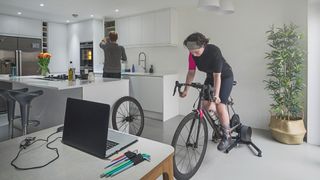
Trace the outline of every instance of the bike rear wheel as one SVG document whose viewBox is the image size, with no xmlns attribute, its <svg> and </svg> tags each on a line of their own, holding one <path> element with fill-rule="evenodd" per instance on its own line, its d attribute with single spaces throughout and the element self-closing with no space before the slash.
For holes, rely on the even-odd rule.
<svg viewBox="0 0 320 180">
<path fill-rule="evenodd" d="M 200 166 L 204 158 L 207 146 L 208 140 L 208 128 L 206 123 L 204 119 L 200 120 L 198 115 L 194 111 L 186 116 L 184 118 L 180 123 L 176 130 L 171 144 L 175 149 L 173 161 L 174 173 L 175 178 L 179 180 L 182 179 L 189 179 L 196 173 Z"/>
<path fill-rule="evenodd" d="M 140 136 L 143 130 L 144 126 L 144 115 L 143 110 L 139 102 L 134 98 L 129 96 L 127 96 L 120 98 L 115 104 L 113 109 L 112 118 L 112 125 L 115 130 L 118 130 L 127 133 L 135 135 Z"/>
</svg>

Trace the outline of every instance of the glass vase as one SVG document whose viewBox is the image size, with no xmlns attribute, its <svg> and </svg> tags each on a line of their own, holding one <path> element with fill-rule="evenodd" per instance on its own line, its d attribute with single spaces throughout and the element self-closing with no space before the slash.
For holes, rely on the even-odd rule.
<svg viewBox="0 0 320 180">
<path fill-rule="evenodd" d="M 49 72 L 48 73 L 48 68 L 41 68 L 41 75 L 43 76 L 47 76 Z"/>
</svg>

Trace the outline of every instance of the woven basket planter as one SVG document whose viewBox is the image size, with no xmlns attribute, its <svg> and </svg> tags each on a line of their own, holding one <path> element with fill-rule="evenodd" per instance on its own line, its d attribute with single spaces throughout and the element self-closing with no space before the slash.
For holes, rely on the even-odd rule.
<svg viewBox="0 0 320 180">
<path fill-rule="evenodd" d="M 306 131 L 304 124 L 303 119 L 299 120 L 283 120 L 277 119 L 273 116 L 271 116 L 270 121 L 269 127 L 271 130 L 272 137 L 278 141 L 282 143 L 289 144 L 299 144 L 303 143 L 303 139 L 305 135 Z"/>
</svg>

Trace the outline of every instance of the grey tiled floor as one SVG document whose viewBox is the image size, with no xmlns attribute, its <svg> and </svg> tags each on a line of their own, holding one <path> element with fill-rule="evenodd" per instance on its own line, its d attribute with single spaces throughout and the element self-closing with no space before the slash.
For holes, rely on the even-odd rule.
<svg viewBox="0 0 320 180">
<path fill-rule="evenodd" d="M 305 143 L 301 145 L 287 145 L 279 143 L 272 139 L 269 131 L 265 130 L 254 129 L 252 138 L 253 142 L 263 151 L 262 157 L 255 156 L 251 150 L 247 146 L 242 144 L 235 148 L 227 154 L 219 152 L 216 148 L 217 145 L 211 141 L 208 142 L 207 152 L 199 170 L 192 179 L 197 180 L 251 180 L 320 180 L 320 146 L 316 146 Z M 178 124 L 183 117 L 182 116 L 178 116 L 164 123 L 153 120 L 146 120 L 146 124 L 142 136 L 151 139 L 170 144 L 175 130 Z"/>
<path fill-rule="evenodd" d="M 219 152 L 216 148 L 217 144 L 209 141 L 206 154 L 199 170 L 192 179 L 195 180 L 276 180 L 320 180 L 320 146 L 316 146 L 305 143 L 301 145 L 287 145 L 276 142 L 271 138 L 270 131 L 254 129 L 252 139 L 257 146 L 263 151 L 263 157 L 260 158 L 254 155 L 250 149 L 245 145 L 240 145 L 227 154 Z M 163 123 L 160 121 L 146 119 L 145 126 L 142 135 L 144 137 L 165 143 L 170 144 L 175 130 L 178 124 L 183 117 L 182 116 L 178 116 Z M 0 116 L 0 141 L 5 140 L 7 135 L 7 124 L 6 119 L 2 116 Z"/>
</svg>

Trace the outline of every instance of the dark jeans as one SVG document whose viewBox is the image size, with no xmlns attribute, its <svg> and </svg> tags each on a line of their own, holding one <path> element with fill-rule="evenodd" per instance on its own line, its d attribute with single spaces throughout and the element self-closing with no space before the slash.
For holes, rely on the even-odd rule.
<svg viewBox="0 0 320 180">
<path fill-rule="evenodd" d="M 103 77 L 106 78 L 121 78 L 121 73 L 111 73 L 103 72 Z"/>
</svg>

